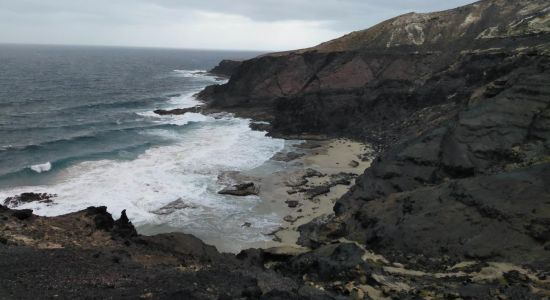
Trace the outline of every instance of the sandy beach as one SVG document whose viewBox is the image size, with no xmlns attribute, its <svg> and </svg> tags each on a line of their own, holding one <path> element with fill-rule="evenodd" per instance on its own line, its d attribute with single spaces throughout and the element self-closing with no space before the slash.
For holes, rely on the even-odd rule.
<svg viewBox="0 0 550 300">
<path fill-rule="evenodd" d="M 233 175 L 233 177 L 242 180 L 251 179 L 260 186 L 259 196 L 263 199 L 260 210 L 273 212 L 282 217 L 281 226 L 272 232 L 265 232 L 267 236 L 271 237 L 271 241 L 257 243 L 254 247 L 265 248 L 293 249 L 299 251 L 301 247 L 296 244 L 299 236 L 298 227 L 318 217 L 332 214 L 335 201 L 346 193 L 350 186 L 354 184 L 355 178 L 364 172 L 366 168 L 370 166 L 372 154 L 371 148 L 365 144 L 345 139 L 331 139 L 329 140 L 309 140 L 289 146 L 272 158 L 273 163 L 283 163 L 282 170 L 260 176 L 255 176 L 255 170 Z"/>
</svg>

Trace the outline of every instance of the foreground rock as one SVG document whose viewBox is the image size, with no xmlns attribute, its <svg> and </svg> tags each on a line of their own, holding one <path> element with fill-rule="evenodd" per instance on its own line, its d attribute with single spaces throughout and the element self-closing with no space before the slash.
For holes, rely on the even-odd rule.
<svg viewBox="0 0 550 300">
<path fill-rule="evenodd" d="M 192 236 L 180 233 L 164 234 L 146 237 L 137 235 L 133 226 L 123 211 L 119 220 L 114 220 L 104 207 L 91 207 L 83 211 L 52 218 L 33 216 L 25 220 L 14 218 L 12 210 L 0 206 L 0 299 L 56 298 L 67 299 L 97 298 L 134 299 L 331 299 L 396 297 L 400 299 L 435 298 L 440 299 L 458 297 L 480 299 L 502 298 L 512 294 L 515 299 L 536 299 L 548 295 L 550 283 L 545 273 L 526 267 L 515 265 L 472 261 L 449 265 L 421 256 L 413 256 L 407 265 L 396 264 L 367 250 L 359 244 L 347 241 L 321 246 L 313 251 L 297 247 L 280 247 L 263 250 L 253 249 L 243 251 L 237 255 L 223 254 Z M 440 269 L 429 269 L 435 265 Z"/>
<path fill-rule="evenodd" d="M 105 298 L 128 299 L 254 299 L 258 298 L 273 299 L 268 295 L 280 293 L 296 299 L 302 284 L 281 274 L 252 265 L 246 260 L 240 260 L 232 255 L 219 253 L 214 247 L 206 245 L 198 239 L 190 235 L 175 233 L 146 237 L 137 235 L 133 226 L 123 212 L 120 220 L 113 220 L 104 207 L 91 207 L 83 211 L 53 218 L 33 216 L 22 221 L 13 216 L 14 212 L 0 205 L 0 299 L 58 298 L 63 299 Z M 316 291 L 322 296 L 326 292 Z"/>
</svg>

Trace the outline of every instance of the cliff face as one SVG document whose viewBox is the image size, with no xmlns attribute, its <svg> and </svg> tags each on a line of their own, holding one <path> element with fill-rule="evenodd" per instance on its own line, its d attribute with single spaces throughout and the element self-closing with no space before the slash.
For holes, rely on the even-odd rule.
<svg viewBox="0 0 550 300">
<path fill-rule="evenodd" d="M 452 10 L 426 14 L 407 14 L 312 48 L 266 55 L 244 62 L 226 85 L 209 87 L 200 95 L 212 107 L 236 112 L 241 115 L 264 118 L 272 122 L 271 134 L 320 134 L 351 137 L 369 141 L 380 148 L 379 156 L 357 183 L 335 206 L 335 218 L 303 226 L 301 240 L 304 245 L 319 247 L 344 236 L 403 262 L 409 261 L 410 254 L 456 260 L 475 259 L 530 263 L 541 266 L 550 265 L 550 190 L 550 168 L 550 3 L 543 1 L 486 0 Z"/>
<path fill-rule="evenodd" d="M 235 72 L 241 64 L 241 61 L 229 60 L 222 60 L 218 65 L 208 72 L 215 75 L 227 77 L 231 77 Z"/>
<path fill-rule="evenodd" d="M 209 102 L 211 107 L 233 110 L 242 113 L 259 108 L 270 111 L 275 133 L 318 133 L 346 135 L 358 138 L 373 138 L 376 132 L 388 127 L 393 122 L 423 108 L 443 103 L 465 101 L 472 92 L 495 79 L 499 74 L 487 74 L 486 69 L 491 66 L 498 67 L 506 56 L 512 57 L 523 49 L 545 44 L 550 41 L 550 8 L 546 1 L 485 1 L 443 12 L 424 14 L 408 14 L 392 19 L 366 30 L 356 32 L 312 48 L 266 55 L 245 62 L 240 66 L 226 85 L 209 87 L 200 96 Z"/>
</svg>

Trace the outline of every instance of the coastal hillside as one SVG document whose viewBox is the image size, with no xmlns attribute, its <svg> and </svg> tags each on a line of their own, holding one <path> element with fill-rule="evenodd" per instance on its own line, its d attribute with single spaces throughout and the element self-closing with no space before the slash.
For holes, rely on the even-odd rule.
<svg viewBox="0 0 550 300">
<path fill-rule="evenodd" d="M 550 111 L 550 4 L 546 1 L 485 0 L 447 11 L 427 14 L 410 13 L 312 48 L 266 55 L 243 62 L 226 85 L 210 86 L 200 94 L 211 109 L 220 109 L 271 122 L 270 134 L 277 136 L 344 136 L 371 143 L 378 151 L 378 156 L 356 183 L 335 205 L 334 216 L 316 220 L 301 227 L 300 244 L 320 249 L 343 239 L 353 241 L 404 265 L 419 264 L 437 269 L 459 262 L 476 261 L 525 264 L 548 273 L 550 262 Z"/>
<path fill-rule="evenodd" d="M 237 254 L 222 253 L 191 235 L 180 233 L 141 235 L 123 210 L 116 221 L 103 205 L 55 217 L 44 217 L 18 205 L 33 202 L 55 205 L 55 195 L 29 192 L 7 198 L 0 204 L 0 290 L 0 299 L 357 299 L 550 299 L 550 3 L 546 0 L 484 0 L 463 7 L 427 14 L 409 13 L 311 48 L 267 54 L 245 61 L 224 60 L 211 73 L 218 77 L 230 77 L 226 83 L 208 86 L 197 95 L 205 105 L 158 109 L 151 113 L 167 118 L 212 113 L 212 121 L 228 121 L 218 112 L 229 112 L 254 121 L 242 120 L 245 129 L 264 138 L 264 130 L 274 137 L 307 141 L 274 155 L 270 164 L 283 165 L 287 172 L 267 175 L 260 188 L 248 174 L 229 171 L 217 179 L 235 179 L 228 188 L 215 192 L 239 196 L 260 195 L 270 184 L 278 190 L 269 203 L 282 202 L 291 214 L 284 217 L 294 241 L 285 245 L 279 235 L 285 228 L 263 233 L 279 246 L 243 250 Z M 237 137 L 230 147 L 191 160 L 233 159 L 233 149 L 244 159 L 254 155 L 238 147 L 251 141 Z M 192 207 L 181 198 L 157 210 L 158 215 Z M 217 130 L 204 131 L 216 141 L 235 134 Z M 153 170 L 171 165 L 170 158 L 149 163 Z M 328 200 L 327 211 L 311 216 L 324 209 L 319 196 L 336 195 Z M 257 224 L 238 222 L 235 231 L 249 229 Z M 176 172 L 154 178 L 180 180 Z M 329 155 L 346 151 L 345 162 Z M 184 145 L 203 142 L 203 135 L 194 140 L 185 140 Z M 238 204 L 249 205 L 245 198 L 232 198 Z M 185 156 L 178 147 L 170 156 Z M 183 180 L 173 185 L 181 190 Z"/>
<path fill-rule="evenodd" d="M 448 11 L 425 14 L 410 13 L 387 21 L 366 30 L 356 32 L 309 49 L 265 55 L 243 62 L 227 84 L 208 88 L 200 94 L 213 108 L 232 110 L 243 115 L 255 116 L 257 111 L 270 112 L 269 116 L 261 116 L 272 121 L 274 133 L 292 134 L 305 132 L 347 136 L 374 141 L 378 139 L 391 139 L 400 120 L 421 109 L 439 105 L 465 103 L 474 92 L 509 72 L 530 56 L 528 52 L 544 52 L 548 50 L 550 8 L 546 1 L 493 1 L 480 2 Z"/>
</svg>

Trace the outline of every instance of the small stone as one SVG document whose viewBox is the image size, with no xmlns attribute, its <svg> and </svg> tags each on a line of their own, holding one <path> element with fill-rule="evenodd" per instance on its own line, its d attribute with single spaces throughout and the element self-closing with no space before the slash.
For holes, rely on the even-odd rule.
<svg viewBox="0 0 550 300">
<path fill-rule="evenodd" d="M 240 226 L 243 227 L 247 227 L 247 228 L 251 227 L 252 224 L 249 222 L 246 222 Z"/>
<path fill-rule="evenodd" d="M 295 223 L 298 219 L 303 218 L 303 216 L 299 216 L 295 218 L 289 215 L 283 218 L 284 221 L 291 223 Z"/>
<path fill-rule="evenodd" d="M 359 162 L 358 162 L 354 160 L 352 160 L 349 164 L 350 167 L 355 168 L 356 168 L 360 165 Z"/>
</svg>

